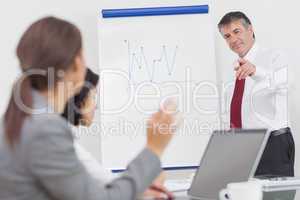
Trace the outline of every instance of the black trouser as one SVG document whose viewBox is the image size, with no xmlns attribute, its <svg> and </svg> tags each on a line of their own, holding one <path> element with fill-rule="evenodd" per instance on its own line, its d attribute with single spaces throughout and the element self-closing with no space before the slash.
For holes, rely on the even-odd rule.
<svg viewBox="0 0 300 200">
<path fill-rule="evenodd" d="M 277 176 L 294 176 L 294 170 L 295 150 L 295 146 L 292 134 L 290 128 L 285 128 L 276 131 L 272 131 L 269 138 L 259 164 L 256 171 L 255 176 L 262 176 L 266 175 Z"/>
</svg>

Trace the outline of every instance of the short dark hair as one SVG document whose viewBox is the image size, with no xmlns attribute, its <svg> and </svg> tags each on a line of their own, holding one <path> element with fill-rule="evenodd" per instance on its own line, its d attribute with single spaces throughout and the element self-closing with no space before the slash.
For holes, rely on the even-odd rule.
<svg viewBox="0 0 300 200">
<path fill-rule="evenodd" d="M 232 11 L 234 12 L 230 12 L 224 15 L 218 24 L 219 31 L 223 26 L 228 25 L 233 22 L 238 20 L 242 20 L 242 23 L 246 29 L 249 25 L 253 25 L 252 24 L 249 18 L 243 12 L 239 11 Z M 253 32 L 253 38 L 255 38 L 255 34 Z"/>
<path fill-rule="evenodd" d="M 85 83 L 84 85 L 79 92 L 79 93 L 74 96 L 75 97 L 70 98 L 66 104 L 64 111 L 62 114 L 63 117 L 67 119 L 70 123 L 76 126 L 80 124 L 80 122 L 82 119 L 82 115 L 80 111 L 81 108 L 83 104 L 88 96 L 91 89 L 96 87 L 98 83 L 99 79 L 99 75 L 95 74 L 91 69 L 87 68 L 87 70 L 85 78 Z"/>
<path fill-rule="evenodd" d="M 252 25 L 252 24 L 249 18 L 242 12 L 238 11 L 233 11 L 235 12 L 230 12 L 224 15 L 218 24 L 219 29 L 220 28 L 225 25 L 227 25 L 233 22 L 234 21 L 243 19 L 245 23 L 247 25 Z"/>
</svg>

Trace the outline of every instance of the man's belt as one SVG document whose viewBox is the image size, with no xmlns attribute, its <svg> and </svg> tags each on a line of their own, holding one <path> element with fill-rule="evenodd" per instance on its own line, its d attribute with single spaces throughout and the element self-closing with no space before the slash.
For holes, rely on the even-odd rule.
<svg viewBox="0 0 300 200">
<path fill-rule="evenodd" d="M 276 130 L 272 131 L 271 134 L 275 136 L 277 136 L 283 134 L 291 133 L 291 129 L 288 127 L 284 128 L 283 128 Z"/>
</svg>

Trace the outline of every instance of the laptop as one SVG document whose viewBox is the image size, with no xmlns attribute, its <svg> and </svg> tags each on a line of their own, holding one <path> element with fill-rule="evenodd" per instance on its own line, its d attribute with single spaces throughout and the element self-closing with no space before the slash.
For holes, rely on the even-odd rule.
<svg viewBox="0 0 300 200">
<path fill-rule="evenodd" d="M 227 186 L 228 183 L 235 182 L 243 182 L 248 180 L 253 177 L 261 157 L 270 134 L 266 129 L 234 129 L 236 130 L 224 131 L 214 131 L 209 141 L 206 149 L 203 155 L 198 169 L 194 177 L 190 188 L 188 191 L 188 195 L 191 199 L 218 200 L 219 191 Z"/>
</svg>

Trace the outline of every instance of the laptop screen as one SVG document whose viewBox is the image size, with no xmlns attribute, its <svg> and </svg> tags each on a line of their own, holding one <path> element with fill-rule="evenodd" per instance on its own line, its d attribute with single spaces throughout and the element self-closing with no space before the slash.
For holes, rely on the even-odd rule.
<svg viewBox="0 0 300 200">
<path fill-rule="evenodd" d="M 223 131 L 215 131 L 212 135 L 200 163 L 199 168 L 194 178 L 190 189 L 187 193 L 191 196 L 206 199 L 218 199 L 218 195 L 220 190 L 226 187 L 228 183 L 235 182 L 240 182 L 247 181 L 250 177 L 254 175 L 257 166 L 267 141 L 268 137 L 267 130 L 263 129 L 257 130 L 244 130 Z"/>
</svg>

